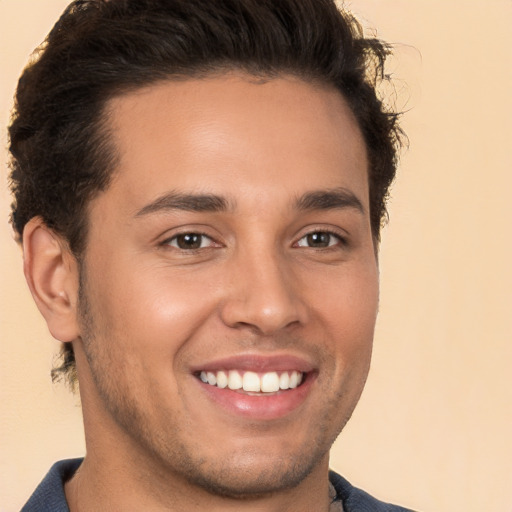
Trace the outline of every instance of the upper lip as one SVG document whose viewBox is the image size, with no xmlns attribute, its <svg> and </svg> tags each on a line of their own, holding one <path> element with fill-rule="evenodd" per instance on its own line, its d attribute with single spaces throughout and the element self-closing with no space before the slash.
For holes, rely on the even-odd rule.
<svg viewBox="0 0 512 512">
<path fill-rule="evenodd" d="M 305 358 L 289 354 L 284 354 L 278 355 L 274 354 L 270 355 L 256 354 L 243 354 L 209 361 L 190 367 L 193 373 L 204 371 L 237 370 L 250 371 L 262 373 L 276 371 L 282 371 L 295 370 L 304 373 L 310 372 L 314 369 L 314 365 L 310 361 Z"/>
</svg>

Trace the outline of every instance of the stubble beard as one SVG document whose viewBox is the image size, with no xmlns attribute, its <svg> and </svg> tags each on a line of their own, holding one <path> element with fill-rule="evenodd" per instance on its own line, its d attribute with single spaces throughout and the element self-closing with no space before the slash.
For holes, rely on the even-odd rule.
<svg viewBox="0 0 512 512">
<path fill-rule="evenodd" d="M 237 499 L 251 499 L 260 498 L 297 487 L 302 482 L 327 458 L 330 448 L 352 414 L 359 396 L 340 421 L 335 403 L 343 402 L 343 389 L 324 404 L 322 417 L 316 418 L 315 427 L 307 444 L 295 451 L 273 459 L 264 467 L 259 467 L 257 472 L 250 463 L 252 455 L 245 450 L 243 454 L 232 453 L 222 456 L 222 460 L 208 460 L 195 453 L 181 440 L 187 437 L 182 434 L 194 425 L 180 426 L 180 422 L 171 416 L 161 423 L 172 428 L 155 429 L 146 413 L 143 400 L 136 399 L 133 393 L 126 392 L 130 387 L 126 373 L 130 370 L 120 368 L 120 364 L 108 343 L 97 343 L 98 328 L 86 288 L 85 271 L 82 267 L 80 275 L 79 301 L 78 306 L 84 352 L 98 393 L 107 411 L 121 429 L 131 439 L 137 465 L 148 475 L 152 474 L 158 478 L 149 477 L 153 484 L 157 480 L 175 483 L 180 481 L 194 487 L 199 487 L 213 495 Z M 104 341 L 110 339 L 108 327 L 102 332 Z M 103 321 L 102 326 L 108 326 L 108 322 Z M 338 421 L 337 429 L 331 428 Z"/>
</svg>

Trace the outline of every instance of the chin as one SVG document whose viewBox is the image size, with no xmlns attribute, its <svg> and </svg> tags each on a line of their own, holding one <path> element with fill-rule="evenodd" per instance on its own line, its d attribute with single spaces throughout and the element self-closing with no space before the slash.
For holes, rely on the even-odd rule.
<svg viewBox="0 0 512 512">
<path fill-rule="evenodd" d="M 222 464 L 207 468 L 203 466 L 195 470 L 194 474 L 187 475 L 190 482 L 201 487 L 206 491 L 214 495 L 236 499 L 251 499 L 260 498 L 297 487 L 321 462 L 324 456 L 311 457 L 311 454 L 287 459 L 274 459 L 268 458 L 264 461 L 256 461 L 244 454 L 246 460 L 224 461 Z"/>
</svg>

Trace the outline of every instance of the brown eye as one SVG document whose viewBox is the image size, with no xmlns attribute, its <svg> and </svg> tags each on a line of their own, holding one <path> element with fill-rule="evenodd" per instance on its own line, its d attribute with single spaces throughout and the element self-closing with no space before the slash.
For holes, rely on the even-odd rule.
<svg viewBox="0 0 512 512">
<path fill-rule="evenodd" d="M 307 235 L 307 242 L 310 247 L 329 247 L 332 236 L 329 233 L 321 232 L 319 233 L 315 233 Z"/>
<path fill-rule="evenodd" d="M 168 245 L 178 248 L 182 250 L 191 250 L 200 249 L 211 245 L 212 241 L 208 236 L 197 233 L 184 233 L 176 236 L 169 240 Z"/>
<path fill-rule="evenodd" d="M 338 236 L 328 232 L 319 232 L 310 233 L 299 240 L 297 244 L 300 247 L 321 248 L 325 248 L 333 246 L 339 244 L 341 240 Z"/>
</svg>

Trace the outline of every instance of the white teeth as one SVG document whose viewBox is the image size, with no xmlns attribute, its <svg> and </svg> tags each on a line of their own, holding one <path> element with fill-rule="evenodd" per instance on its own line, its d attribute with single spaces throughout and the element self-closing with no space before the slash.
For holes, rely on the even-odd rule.
<svg viewBox="0 0 512 512">
<path fill-rule="evenodd" d="M 279 385 L 280 389 L 284 390 L 289 389 L 289 380 L 290 380 L 288 372 L 285 372 L 281 374 L 279 381 Z"/>
<path fill-rule="evenodd" d="M 271 372 L 263 375 L 261 379 L 261 392 L 276 392 L 280 389 L 279 382 L 279 375 L 275 372 Z"/>
<path fill-rule="evenodd" d="M 217 386 L 220 388 L 224 388 L 228 386 L 228 377 L 224 371 L 218 371 L 217 374 L 216 378 L 217 382 Z"/>
<path fill-rule="evenodd" d="M 298 371 L 270 372 L 260 374 L 250 371 L 229 370 L 229 372 L 223 371 L 214 372 L 208 371 L 204 371 L 200 372 L 199 377 L 202 382 L 221 388 L 228 388 L 232 390 L 238 390 L 242 389 L 248 392 L 274 393 L 281 390 L 293 389 L 300 385 L 303 379 L 303 373 Z"/>
<path fill-rule="evenodd" d="M 256 373 L 248 371 L 244 373 L 243 378 L 243 387 L 244 391 L 260 392 L 261 388 L 261 382 L 259 377 Z"/>
<path fill-rule="evenodd" d="M 230 370 L 229 373 L 228 381 L 228 385 L 229 389 L 234 390 L 241 389 L 243 385 L 242 377 L 240 375 L 238 371 L 234 370 Z"/>
</svg>

